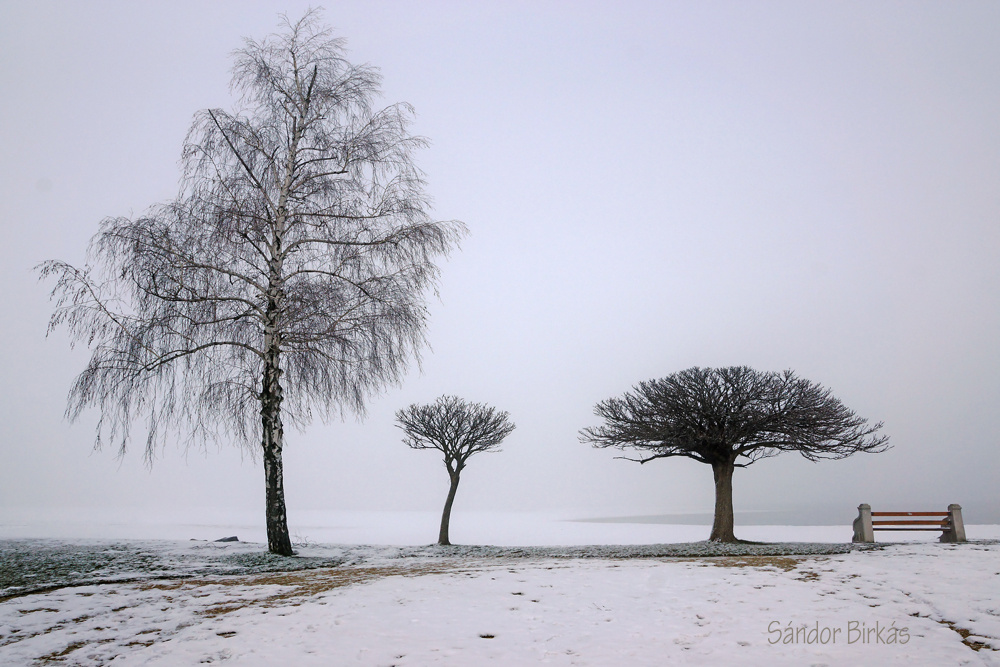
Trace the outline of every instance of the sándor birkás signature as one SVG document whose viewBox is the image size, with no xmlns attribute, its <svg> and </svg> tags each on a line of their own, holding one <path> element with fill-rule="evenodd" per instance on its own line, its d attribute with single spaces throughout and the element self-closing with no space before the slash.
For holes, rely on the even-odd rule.
<svg viewBox="0 0 1000 667">
<path fill-rule="evenodd" d="M 791 620 L 784 625 L 779 621 L 772 621 L 768 626 L 768 644 L 777 644 L 906 644 L 910 639 L 908 627 L 896 628 L 894 620 L 889 626 L 876 621 L 871 626 L 862 621 L 849 621 L 845 627 L 822 625 L 817 621 L 811 626 L 807 624 L 794 626 Z"/>
</svg>

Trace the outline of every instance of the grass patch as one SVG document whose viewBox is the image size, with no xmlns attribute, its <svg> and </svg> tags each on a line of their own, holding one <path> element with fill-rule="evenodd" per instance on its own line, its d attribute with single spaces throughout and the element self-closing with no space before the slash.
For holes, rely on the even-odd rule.
<svg viewBox="0 0 1000 667">
<path fill-rule="evenodd" d="M 999 650 L 987 643 L 971 639 L 969 638 L 974 634 L 969 630 L 958 626 L 953 622 L 945 620 L 939 620 L 938 623 L 946 626 L 961 636 L 963 644 L 977 652 L 983 649 L 987 649 L 995 651 Z"/>
<path fill-rule="evenodd" d="M 209 586 L 218 587 L 251 587 L 258 590 L 267 587 L 281 588 L 273 593 L 243 600 L 230 600 L 211 605 L 195 613 L 206 617 L 213 618 L 251 607 L 265 608 L 288 605 L 293 606 L 301 604 L 303 598 L 314 597 L 339 588 L 392 576 L 420 576 L 432 574 L 473 572 L 482 568 L 464 566 L 451 562 L 444 562 L 421 565 L 339 568 L 305 570 L 277 573 L 268 573 L 207 579 L 186 579 L 178 581 L 164 581 L 146 582 L 139 585 L 140 590 L 179 591 L 196 598 L 200 596 L 195 589 Z"/>
<path fill-rule="evenodd" d="M 40 657 L 38 661 L 42 663 L 63 662 L 69 654 L 87 645 L 87 642 L 79 641 L 70 644 L 62 650 L 50 653 Z"/>
<path fill-rule="evenodd" d="M 716 567 L 739 568 L 743 567 L 764 568 L 773 568 L 782 570 L 786 572 L 794 570 L 808 558 L 797 558 L 785 556 L 760 556 L 748 555 L 746 556 L 717 557 L 707 561 Z M 803 573 L 812 575 L 813 580 L 819 576 L 813 573 Z"/>
</svg>

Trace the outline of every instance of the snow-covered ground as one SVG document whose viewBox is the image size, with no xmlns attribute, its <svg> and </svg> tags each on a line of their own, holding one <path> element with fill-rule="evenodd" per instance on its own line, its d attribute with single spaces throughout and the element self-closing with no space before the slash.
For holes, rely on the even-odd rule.
<svg viewBox="0 0 1000 667">
<path fill-rule="evenodd" d="M 223 661 L 238 665 L 515 665 L 539 663 L 569 665 L 759 664 L 818 665 L 1000 665 L 1000 527 L 968 526 L 969 544 L 944 545 L 930 537 L 873 550 L 816 555 L 817 550 L 845 551 L 843 527 L 754 527 L 737 531 L 749 539 L 821 541 L 828 545 L 746 546 L 744 556 L 642 557 L 650 553 L 713 553 L 708 543 L 613 548 L 457 548 L 326 545 L 301 546 L 300 565 L 320 568 L 283 572 L 258 544 L 193 541 L 88 540 L 0 541 L 5 560 L 38 570 L 35 591 L 47 581 L 75 584 L 31 594 L 32 586 L 0 584 L 0 664 L 124 664 L 184 665 Z M 648 530 L 659 530 L 651 544 L 704 539 L 704 527 L 564 522 L 563 544 L 580 544 L 585 537 L 630 537 L 619 544 L 639 544 Z M 83 565 L 96 555 L 105 559 L 88 572 Z M 32 565 L 34 555 L 58 566 Z M 815 555 L 753 555 L 784 551 Z"/>
</svg>

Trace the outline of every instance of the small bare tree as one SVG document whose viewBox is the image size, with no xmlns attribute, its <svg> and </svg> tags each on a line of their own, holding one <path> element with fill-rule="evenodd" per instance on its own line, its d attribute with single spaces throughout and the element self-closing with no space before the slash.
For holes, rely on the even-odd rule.
<svg viewBox="0 0 1000 667">
<path fill-rule="evenodd" d="M 412 154 L 426 142 L 407 131 L 412 110 L 403 103 L 376 110 L 380 76 L 376 68 L 348 63 L 341 40 L 332 38 L 312 9 L 298 22 L 283 21 L 285 30 L 259 42 L 248 39 L 235 54 L 232 88 L 240 103 L 233 114 L 216 108 L 198 112 L 184 146 L 182 187 L 177 198 L 135 219 L 121 217 L 104 219 L 81 269 L 56 260 L 39 265 L 41 276 L 54 276 L 56 306 L 49 329 L 65 324 L 73 338 L 94 348 L 89 364 L 70 389 L 67 415 L 74 420 L 89 406 L 101 411 L 96 446 L 111 439 L 123 455 L 135 419 L 146 417 L 146 455 L 150 463 L 169 432 L 179 433 L 190 442 L 225 438 L 254 450 L 260 442 L 266 481 L 266 521 L 269 551 L 291 556 L 283 488 L 283 423 L 304 427 L 317 411 L 324 419 L 347 408 L 362 412 L 368 392 L 398 380 L 424 341 L 426 310 L 423 293 L 437 283 L 436 257 L 447 254 L 465 232 L 461 223 L 432 221 L 421 175 Z"/>
<path fill-rule="evenodd" d="M 735 469 L 786 451 L 796 451 L 809 460 L 844 458 L 857 452 L 882 452 L 888 448 L 888 437 L 876 435 L 883 423 L 870 426 L 820 385 L 798 378 L 791 372 L 760 372 L 744 366 L 714 369 L 695 367 L 661 379 L 643 382 L 622 397 L 598 402 L 594 413 L 605 420 L 604 425 L 581 430 L 581 441 L 597 446 L 641 451 L 640 459 L 627 459 L 643 463 L 660 458 L 683 456 L 712 466 L 716 493 L 715 512 L 710 541 L 735 542 L 731 475 Z"/>
<path fill-rule="evenodd" d="M 430 405 L 412 405 L 396 412 L 397 425 L 406 435 L 403 442 L 413 449 L 434 449 L 441 452 L 450 478 L 450 487 L 442 515 L 438 543 L 442 545 L 450 545 L 449 534 L 450 515 L 462 472 L 470 455 L 481 452 L 499 451 L 500 444 L 515 428 L 507 413 L 479 403 L 469 403 L 455 396 L 442 396 Z"/>
</svg>

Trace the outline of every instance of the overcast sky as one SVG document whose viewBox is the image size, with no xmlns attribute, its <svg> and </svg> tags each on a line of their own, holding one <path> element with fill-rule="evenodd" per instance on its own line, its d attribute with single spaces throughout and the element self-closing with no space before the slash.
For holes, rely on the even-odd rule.
<svg viewBox="0 0 1000 667">
<path fill-rule="evenodd" d="M 290 514 L 308 509 L 439 510 L 447 489 L 446 470 L 433 453 L 407 450 L 392 422 L 395 409 L 450 393 L 508 410 L 518 427 L 501 452 L 471 459 L 455 510 L 560 510 L 586 517 L 712 511 L 713 487 L 710 467 L 674 458 L 639 466 L 577 442 L 578 429 L 596 424 L 592 406 L 639 383 L 696 365 L 789 369 L 826 386 L 863 417 L 884 422 L 893 450 L 815 465 L 789 453 L 735 473 L 735 510 L 800 510 L 815 518 L 850 521 L 860 501 L 890 509 L 943 509 L 952 501 L 964 505 L 967 522 L 1000 522 L 998 410 L 1000 391 L 1000 4 L 993 2 L 797 2 L 328 2 L 324 18 L 347 43 L 352 60 L 378 65 L 384 76 L 384 105 L 405 100 L 417 109 L 414 130 L 432 142 L 419 157 L 439 219 L 462 219 L 472 233 L 442 268 L 440 298 L 430 298 L 430 344 L 420 369 L 370 401 L 367 416 L 287 432 L 285 483 Z M 3 226 L 0 369 L 0 509 L 132 507 L 140 511 L 168 508 L 194 518 L 209 508 L 263 510 L 262 466 L 235 448 L 163 451 L 150 471 L 143 467 L 141 442 L 120 461 L 113 451 L 92 452 L 95 414 L 73 425 L 63 419 L 66 392 L 89 355 L 83 347 L 71 350 L 64 330 L 44 337 L 51 306 L 31 267 L 48 258 L 80 263 L 102 217 L 135 214 L 176 195 L 181 144 L 196 110 L 229 106 L 230 51 L 277 29 L 279 12 L 300 17 L 307 2 L 61 2 L 0 0 L 0 222 Z"/>
</svg>

